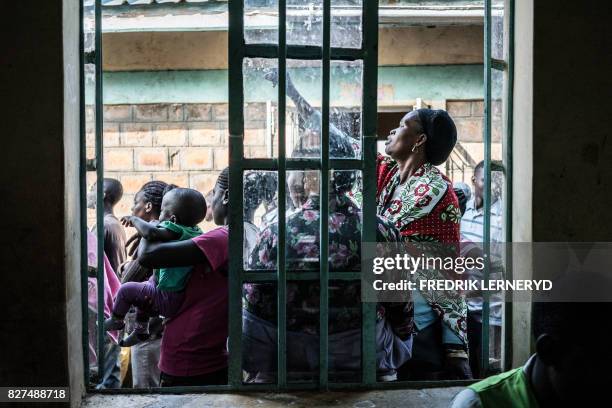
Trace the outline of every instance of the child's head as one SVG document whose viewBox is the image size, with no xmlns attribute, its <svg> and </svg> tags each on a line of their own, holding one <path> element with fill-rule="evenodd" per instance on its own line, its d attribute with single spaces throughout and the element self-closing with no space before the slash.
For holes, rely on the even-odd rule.
<svg viewBox="0 0 612 408">
<path fill-rule="evenodd" d="M 206 215 L 207 207 L 204 196 L 199 192 L 195 190 L 187 188 L 173 188 L 164 194 L 161 205 L 160 221 L 170 221 L 187 226 L 194 226 L 203 221 Z"/>
<path fill-rule="evenodd" d="M 118 180 L 110 178 L 103 178 L 103 201 L 106 206 L 114 207 L 121 199 L 123 195 L 123 186 Z M 87 196 L 87 207 L 93 209 L 96 207 L 97 188 L 97 183 L 94 183 L 91 187 L 89 192 Z"/>
</svg>

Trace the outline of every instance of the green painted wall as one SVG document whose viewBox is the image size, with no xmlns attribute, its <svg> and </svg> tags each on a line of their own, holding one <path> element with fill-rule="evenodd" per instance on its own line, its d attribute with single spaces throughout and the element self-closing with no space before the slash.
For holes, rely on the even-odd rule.
<svg viewBox="0 0 612 408">
<path fill-rule="evenodd" d="M 204 71 L 111 72 L 104 73 L 104 104 L 179 103 L 218 103 L 227 102 L 227 70 L 208 70 Z M 478 99 L 483 97 L 483 65 L 447 65 L 445 66 L 414 66 L 380 67 L 378 77 L 380 94 L 385 103 L 399 103 L 412 100 L 418 97 L 431 100 L 456 99 Z M 331 104 L 351 105 L 360 91 L 360 75 L 359 68 L 352 69 L 332 69 Z M 320 69 L 311 67 L 290 69 L 293 80 L 300 91 L 315 105 L 320 99 Z M 245 72 L 246 102 L 276 100 L 276 92 L 269 82 L 263 79 L 264 69 Z"/>
</svg>

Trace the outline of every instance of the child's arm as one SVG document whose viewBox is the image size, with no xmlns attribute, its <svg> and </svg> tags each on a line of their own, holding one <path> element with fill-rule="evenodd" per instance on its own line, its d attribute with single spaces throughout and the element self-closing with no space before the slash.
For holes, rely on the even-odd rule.
<svg viewBox="0 0 612 408">
<path fill-rule="evenodd" d="M 166 242 L 175 240 L 179 238 L 180 234 L 165 228 L 160 228 L 145 221 L 135 216 L 122 217 L 121 221 L 124 226 L 133 226 L 144 239 L 152 241 L 159 241 Z"/>
</svg>

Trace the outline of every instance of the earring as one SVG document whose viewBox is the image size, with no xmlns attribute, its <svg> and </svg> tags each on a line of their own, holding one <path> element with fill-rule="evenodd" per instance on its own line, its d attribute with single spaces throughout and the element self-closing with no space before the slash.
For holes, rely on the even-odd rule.
<svg viewBox="0 0 612 408">
<path fill-rule="evenodd" d="M 418 147 L 416 143 L 415 146 L 414 144 L 411 150 L 413 152 L 418 152 Z"/>
</svg>

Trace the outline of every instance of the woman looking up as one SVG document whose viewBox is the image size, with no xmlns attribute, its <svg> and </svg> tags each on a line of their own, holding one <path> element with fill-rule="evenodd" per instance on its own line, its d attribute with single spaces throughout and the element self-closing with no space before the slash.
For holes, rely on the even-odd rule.
<svg viewBox="0 0 612 408">
<path fill-rule="evenodd" d="M 436 167 L 447 160 L 457 141 L 457 131 L 453 120 L 445 110 L 418 109 L 407 113 L 401 120 L 398 127 L 390 132 L 385 145 L 385 155 L 377 154 L 377 190 L 376 194 L 377 214 L 391 222 L 400 232 L 403 242 L 435 242 L 445 244 L 455 244 L 460 242 L 460 212 L 457 198 L 452 188 L 452 182 Z M 464 296 L 455 292 L 425 291 L 414 291 L 415 321 L 418 333 L 414 340 L 413 355 L 402 375 L 411 379 L 460 379 L 471 378 L 467 356 L 467 305 Z M 350 158 L 358 156 L 359 148 L 354 139 L 330 124 L 329 135 L 329 155 L 335 158 Z M 303 98 L 288 75 L 287 80 L 287 96 L 292 99 L 305 123 L 312 124 L 310 131 L 320 131 L 320 113 Z M 447 278 L 441 271 L 433 269 L 419 271 L 416 276 L 418 280 Z M 277 83 L 277 72 L 271 72 L 265 77 L 271 81 Z"/>
</svg>

